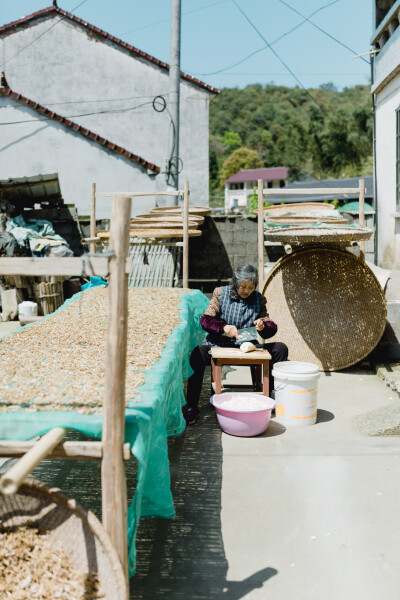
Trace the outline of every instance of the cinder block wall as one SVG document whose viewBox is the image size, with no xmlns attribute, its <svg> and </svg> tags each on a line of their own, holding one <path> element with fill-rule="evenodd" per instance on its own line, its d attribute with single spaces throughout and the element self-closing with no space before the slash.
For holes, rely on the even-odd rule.
<svg viewBox="0 0 400 600">
<path fill-rule="evenodd" d="M 189 249 L 189 279 L 190 287 L 201 289 L 206 292 L 211 291 L 216 285 L 225 284 L 231 277 L 234 270 L 241 264 L 251 264 L 256 267 L 258 261 L 257 218 L 253 216 L 241 215 L 220 216 L 206 217 L 204 223 L 201 227 L 203 234 L 198 238 L 190 238 Z M 274 262 L 285 253 L 281 246 L 266 247 L 264 257 L 266 262 Z"/>
</svg>

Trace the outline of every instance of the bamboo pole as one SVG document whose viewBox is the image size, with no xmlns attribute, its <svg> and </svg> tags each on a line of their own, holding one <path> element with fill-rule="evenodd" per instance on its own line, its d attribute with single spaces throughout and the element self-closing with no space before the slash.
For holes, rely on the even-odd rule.
<svg viewBox="0 0 400 600">
<path fill-rule="evenodd" d="M 95 239 L 96 235 L 96 183 L 92 183 L 91 190 L 91 201 L 90 224 L 90 237 Z M 90 243 L 90 252 L 95 254 L 96 250 L 96 243 Z"/>
<path fill-rule="evenodd" d="M 113 202 L 111 219 L 110 240 L 110 249 L 116 253 L 109 260 L 109 295 L 108 324 L 106 348 L 105 394 L 102 441 L 103 445 L 102 476 L 102 518 L 103 524 L 118 554 L 128 582 L 127 547 L 127 495 L 123 449 L 125 430 L 125 378 L 128 310 L 128 277 L 125 270 L 125 261 L 129 248 L 129 234 L 131 207 L 131 199 L 116 195 Z"/>
<path fill-rule="evenodd" d="M 365 194 L 364 179 L 360 179 L 359 182 L 359 225 L 361 228 L 365 227 Z M 360 241 L 360 259 L 365 261 L 365 241 Z"/>
<path fill-rule="evenodd" d="M 262 288 L 264 279 L 264 209 L 263 211 L 264 206 L 263 195 L 264 197 L 263 184 L 263 180 L 259 178 L 258 183 L 258 216 L 257 214 L 258 222 L 258 271 L 259 287 L 259 291 L 262 292 Z"/>
<path fill-rule="evenodd" d="M 184 185 L 183 210 L 183 288 L 189 288 L 189 226 L 188 222 L 189 214 L 189 182 L 185 180 Z"/>
<path fill-rule="evenodd" d="M 98 441 L 68 441 L 59 444 L 48 454 L 46 458 L 51 459 L 94 460 L 101 460 L 103 456 L 102 442 Z M 37 444 L 37 441 L 27 440 L 29 441 L 0 441 L 0 457 L 13 458 L 19 458 L 23 456 Z M 123 449 L 124 460 L 129 460 L 132 456 L 129 443 L 125 443 Z"/>
<path fill-rule="evenodd" d="M 26 454 L 1 477 L 0 482 L 0 492 L 7 495 L 16 493 L 21 484 L 35 468 L 60 442 L 66 434 L 67 430 L 61 427 L 56 427 L 47 432 Z"/>
</svg>

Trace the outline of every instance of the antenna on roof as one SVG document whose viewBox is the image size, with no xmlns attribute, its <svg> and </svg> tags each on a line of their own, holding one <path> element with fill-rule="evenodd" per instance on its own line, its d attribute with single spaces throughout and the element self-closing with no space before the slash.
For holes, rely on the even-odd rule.
<svg viewBox="0 0 400 600">
<path fill-rule="evenodd" d="M 7 88 L 9 87 L 7 81 L 5 77 L 5 73 L 3 71 L 1 75 L 1 79 L 0 83 L 1 87 Z"/>
</svg>

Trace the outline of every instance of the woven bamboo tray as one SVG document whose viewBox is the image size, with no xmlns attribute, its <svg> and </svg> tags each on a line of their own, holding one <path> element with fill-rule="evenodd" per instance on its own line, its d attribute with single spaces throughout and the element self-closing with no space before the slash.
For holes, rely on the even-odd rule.
<svg viewBox="0 0 400 600">
<path fill-rule="evenodd" d="M 319 246 L 311 249 L 300 249 L 278 260 L 264 281 L 262 293 L 266 296 L 269 316 L 278 324 L 278 334 L 269 341 L 281 341 L 287 344 L 289 351 L 289 360 L 311 362 L 318 365 L 321 370 L 329 371 L 342 369 L 351 366 L 366 357 L 375 347 L 381 338 L 386 325 L 386 304 L 384 294 L 378 281 L 367 265 L 352 253 L 336 248 Z"/>
<path fill-rule="evenodd" d="M 150 213 L 155 214 L 164 213 L 172 215 L 179 215 L 182 213 L 182 209 L 177 206 L 166 206 L 164 207 L 157 207 L 150 209 Z M 211 212 L 211 208 L 204 206 L 199 206 L 189 205 L 189 214 L 191 214 L 202 216 L 208 216 Z"/>
<path fill-rule="evenodd" d="M 334 211 L 335 209 L 334 205 L 327 203 L 315 202 L 303 203 L 299 203 L 286 203 L 272 206 L 264 207 L 264 214 L 268 215 L 291 212 L 299 212 L 299 213 L 312 210 L 316 210 L 320 211 L 322 210 L 327 211 Z M 254 209 L 254 213 L 258 215 L 258 209 Z"/>
<path fill-rule="evenodd" d="M 350 223 L 345 217 L 335 216 L 326 216 L 322 217 L 305 216 L 300 213 L 296 215 L 267 215 L 265 218 L 266 222 L 271 223 L 275 223 L 285 225 L 305 226 L 311 224 L 319 223 L 321 222 L 337 225 L 346 225 Z"/>
<path fill-rule="evenodd" d="M 367 228 L 361 228 L 329 227 L 331 228 L 317 227 L 313 228 L 304 226 L 297 227 L 293 226 L 285 229 L 265 229 L 264 232 L 265 239 L 268 241 L 276 241 L 284 243 L 294 244 L 311 243 L 343 243 L 355 241 L 365 241 L 371 238 L 373 231 Z"/>
<path fill-rule="evenodd" d="M 104 600 L 126 600 L 128 596 L 123 570 L 117 554 L 113 547 L 107 534 L 94 514 L 56 488 L 51 488 L 36 480 L 29 480 L 21 486 L 16 494 L 8 496 L 0 496 L 0 524 L 7 527 L 30 525 L 42 529 L 50 530 L 47 538 L 52 548 L 61 551 L 67 558 L 73 568 L 79 573 L 97 572 L 101 589 L 104 594 Z"/>
</svg>

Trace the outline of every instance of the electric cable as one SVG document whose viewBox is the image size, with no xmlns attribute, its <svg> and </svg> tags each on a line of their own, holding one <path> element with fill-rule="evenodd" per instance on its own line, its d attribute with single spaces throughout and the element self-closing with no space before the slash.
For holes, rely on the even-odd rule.
<svg viewBox="0 0 400 600">
<path fill-rule="evenodd" d="M 44 31 L 34 39 L 25 46 L 21 48 L 18 52 L 11 57 L 4 61 L 4 66 L 8 63 L 13 59 L 20 54 L 34 43 L 59 23 L 66 18 L 66 14 L 59 19 L 59 20 L 52 24 L 49 28 Z M 76 10 L 86 2 L 89 0 L 82 0 L 78 5 L 74 7 L 71 11 L 72 12 Z"/>
<path fill-rule="evenodd" d="M 303 15 L 296 9 L 283 0 L 278 0 L 280 3 L 286 6 L 294 12 L 303 18 L 320 31 L 335 41 L 346 49 L 350 51 L 353 55 L 358 53 L 349 47 L 317 25 L 308 18 Z M 365 62 L 370 65 L 370 62 L 364 58 L 360 57 Z"/>
<path fill-rule="evenodd" d="M 325 112 L 323 109 L 313 97 L 311 93 L 307 90 L 298 78 L 290 68 L 272 47 L 254 24 L 238 4 L 236 0 L 232 0 L 232 1 L 248 22 L 265 43 L 269 47 L 272 52 L 281 63 L 289 72 L 300 86 L 312 100 L 315 104 L 323 113 Z"/>
<path fill-rule="evenodd" d="M 264 46 L 259 49 L 254 51 L 248 55 L 244 58 L 230 66 L 226 67 L 214 72 L 208 73 L 198 73 L 194 72 L 193 74 L 201 76 L 209 76 L 218 74 L 235 67 L 243 63 L 256 54 L 257 54 L 268 49 L 268 47 Z M 275 44 L 282 39 L 306 23 L 308 19 L 304 17 L 304 20 L 271 42 L 271 46 Z M 341 0 L 333 0 L 327 4 L 320 7 L 310 14 L 309 18 L 321 11 L 340 1 Z"/>
<path fill-rule="evenodd" d="M 81 117 L 94 115 L 101 114 L 107 114 L 122 113 L 131 111 L 153 103 L 153 101 L 149 101 L 136 106 L 126 108 L 122 109 L 112 109 L 108 110 L 96 111 L 85 113 L 83 113 L 72 115 L 61 116 L 66 119 L 73 119 L 77 117 Z M 52 118 L 48 116 L 42 119 L 30 119 L 18 121 L 10 122 L 0 122 L 0 126 L 3 125 L 9 125 L 20 124 L 30 122 L 45 121 Z"/>
<path fill-rule="evenodd" d="M 163 19 L 135 29 L 119 34 L 120 35 L 127 35 L 131 33 L 145 29 L 162 23 L 171 21 L 170 20 L 170 18 L 166 18 L 168 19 Z M 182 13 L 182 16 L 185 16 L 189 14 L 203 10 L 212 6 L 226 2 L 228 1 L 226 0 L 219 0 L 216 2 L 214 2 L 205 6 L 185 12 Z"/>
</svg>

